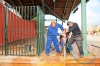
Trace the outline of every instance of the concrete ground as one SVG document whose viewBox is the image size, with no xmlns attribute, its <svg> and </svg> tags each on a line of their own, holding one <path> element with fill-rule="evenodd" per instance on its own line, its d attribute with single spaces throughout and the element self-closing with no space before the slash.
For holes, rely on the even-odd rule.
<svg viewBox="0 0 100 66">
<path fill-rule="evenodd" d="M 75 61 L 71 54 L 66 54 L 66 58 L 62 57 L 64 56 L 60 54 L 62 53 L 56 53 L 55 49 L 53 48 L 51 48 L 50 55 L 51 56 L 47 56 L 45 55 L 45 51 L 39 56 L 0 56 L 0 66 L 14 66 L 12 65 L 17 66 L 23 66 L 21 65 L 25 66 L 23 65 L 28 66 L 74 66 L 75 62 L 76 63 L 78 64 L 79 63 Z M 88 44 L 87 49 L 92 53 L 96 55 L 96 60 L 92 63 L 97 64 L 99 64 L 100 62 L 99 48 L 97 47 L 90 46 L 93 45 L 100 45 L 100 43 L 99 39 L 100 35 L 98 38 L 98 36 L 87 36 L 87 41 L 88 39 L 87 44 L 87 46 Z M 80 59 L 79 54 L 76 44 L 75 43 L 72 45 L 74 50 L 71 52 L 74 54 L 75 58 L 81 62 L 88 62 L 92 60 L 93 58 L 94 60 L 94 56 L 92 54 L 88 54 L 90 55 L 83 57 L 85 58 L 81 58 Z M 93 50 L 94 47 L 94 51 Z M 93 37 L 95 38 L 92 38 Z M 26 64 L 28 65 L 25 65 Z M 71 65 L 72 64 L 74 65 Z"/>
<path fill-rule="evenodd" d="M 100 36 L 94 36 L 96 35 L 92 36 L 88 35 L 87 38 L 87 44 L 88 46 L 87 47 L 90 52 L 94 54 L 98 57 L 100 57 Z"/>
<path fill-rule="evenodd" d="M 100 36 L 95 36 L 97 35 L 91 36 L 93 35 L 87 35 L 87 40 L 95 42 L 99 42 L 100 44 Z"/>
<path fill-rule="evenodd" d="M 87 39 L 87 50 L 95 55 L 96 55 L 97 58 L 100 58 L 100 40 L 99 42 L 100 36 L 89 36 L 88 34 Z M 73 51 L 72 52 L 75 56 L 76 57 L 78 58 L 79 56 L 79 52 L 76 44 L 75 43 L 71 46 L 73 46 Z M 52 45 L 50 55 L 51 56 L 55 56 L 56 54 L 55 48 L 54 47 L 52 43 Z M 58 36 L 58 38 L 59 38 L 59 37 Z"/>
</svg>

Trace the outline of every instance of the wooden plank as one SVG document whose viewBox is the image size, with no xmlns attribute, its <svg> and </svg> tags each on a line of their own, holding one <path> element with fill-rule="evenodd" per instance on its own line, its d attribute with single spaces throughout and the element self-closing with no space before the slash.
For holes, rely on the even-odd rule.
<svg viewBox="0 0 100 66">
<path fill-rule="evenodd" d="M 95 63 L 88 64 L 84 64 L 74 63 L 63 64 L 65 63 L 42 63 L 38 64 L 40 63 L 36 64 L 28 64 L 30 63 L 26 64 L 20 63 L 21 64 L 17 63 L 0 63 L 0 66 L 100 66 L 100 63 L 95 64 L 97 63 L 93 64 Z"/>
<path fill-rule="evenodd" d="M 95 64 L 91 64 L 93 63 L 89 64 L 83 64 L 83 66 L 95 66 Z"/>
<path fill-rule="evenodd" d="M 95 66 L 100 66 L 100 64 L 95 64 Z"/>
</svg>

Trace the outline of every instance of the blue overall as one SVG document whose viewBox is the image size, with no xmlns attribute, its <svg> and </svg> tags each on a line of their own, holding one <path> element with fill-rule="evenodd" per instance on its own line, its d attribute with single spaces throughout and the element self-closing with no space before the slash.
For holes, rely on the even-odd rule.
<svg viewBox="0 0 100 66">
<path fill-rule="evenodd" d="M 49 54 L 50 50 L 50 48 L 53 40 L 53 42 L 57 53 L 60 52 L 58 42 L 57 36 L 61 36 L 60 35 L 58 32 L 58 28 L 59 28 L 63 31 L 64 30 L 62 25 L 61 25 L 57 23 L 56 24 L 55 28 L 54 29 L 51 25 L 48 27 L 47 36 L 46 49 L 46 54 Z"/>
</svg>

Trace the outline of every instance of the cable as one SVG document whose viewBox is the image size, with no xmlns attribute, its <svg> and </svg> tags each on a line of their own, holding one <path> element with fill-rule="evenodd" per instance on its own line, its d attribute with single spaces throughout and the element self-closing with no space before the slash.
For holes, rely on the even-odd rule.
<svg viewBox="0 0 100 66">
<path fill-rule="evenodd" d="M 92 53 L 90 53 L 88 50 L 89 53 L 93 55 L 95 57 L 93 59 L 88 62 L 81 62 L 75 58 L 74 54 L 70 51 L 68 44 L 66 44 L 67 47 L 74 59 L 78 62 L 82 64 L 89 64 L 95 61 L 96 60 L 96 56 Z"/>
</svg>

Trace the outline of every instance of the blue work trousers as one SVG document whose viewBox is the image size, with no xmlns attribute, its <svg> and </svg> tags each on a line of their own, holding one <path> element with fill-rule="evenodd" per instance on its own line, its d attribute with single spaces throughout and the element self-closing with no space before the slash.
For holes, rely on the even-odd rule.
<svg viewBox="0 0 100 66">
<path fill-rule="evenodd" d="M 58 42 L 57 36 L 47 35 L 47 39 L 46 46 L 46 54 L 49 54 L 50 50 L 50 48 L 53 40 L 53 42 L 57 53 L 60 52 Z"/>
</svg>

